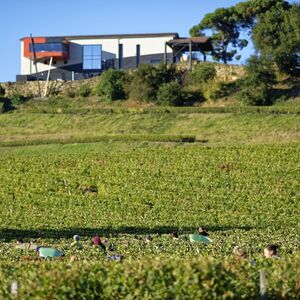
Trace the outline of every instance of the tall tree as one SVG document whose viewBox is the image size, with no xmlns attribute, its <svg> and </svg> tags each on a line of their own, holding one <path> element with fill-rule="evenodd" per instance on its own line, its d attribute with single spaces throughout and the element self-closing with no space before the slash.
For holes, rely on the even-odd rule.
<svg viewBox="0 0 300 300">
<path fill-rule="evenodd" d="M 289 73 L 293 73 L 297 64 L 297 60 L 300 55 L 300 6 L 295 4 L 294 3 L 288 11 L 281 7 L 274 7 L 265 13 L 259 16 L 258 21 L 253 31 L 253 39 L 255 46 L 259 51 L 261 55 L 270 58 L 278 66 L 280 70 Z"/>
<path fill-rule="evenodd" d="M 214 46 L 215 50 L 213 55 L 216 60 L 221 60 L 225 63 L 231 60 L 237 52 L 236 49 L 237 47 L 242 48 L 247 45 L 247 41 L 243 39 L 240 39 L 240 29 L 238 21 L 238 17 L 235 12 L 234 6 L 229 8 L 220 8 L 216 10 L 212 13 L 207 14 L 198 25 L 194 26 L 190 31 L 191 36 L 196 36 L 203 35 L 205 30 L 211 30 L 212 32 L 211 36 Z M 230 44 L 232 47 L 229 51 L 229 46 Z"/>
<path fill-rule="evenodd" d="M 283 0 L 253 0 L 249 1 L 241 2 L 234 6 L 227 8 L 221 8 L 217 9 L 212 13 L 206 14 L 199 24 L 195 25 L 190 31 L 191 36 L 205 35 L 208 30 L 211 35 L 215 49 L 213 56 L 216 60 L 220 60 L 226 63 L 234 58 L 238 59 L 241 56 L 237 55 L 239 49 L 241 50 L 248 45 L 248 40 L 240 37 L 242 32 L 246 34 L 250 35 L 253 27 L 257 21 L 257 17 L 261 14 L 263 14 L 273 7 L 276 6 L 286 9 L 290 7 L 289 3 Z"/>
</svg>

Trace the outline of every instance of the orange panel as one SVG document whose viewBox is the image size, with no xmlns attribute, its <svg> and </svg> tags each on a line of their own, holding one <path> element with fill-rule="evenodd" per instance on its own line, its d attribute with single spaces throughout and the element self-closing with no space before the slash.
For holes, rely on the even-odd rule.
<svg viewBox="0 0 300 300">
<path fill-rule="evenodd" d="M 39 59 L 48 58 L 52 57 L 58 59 L 64 59 L 64 60 L 69 58 L 69 56 L 67 53 L 61 52 L 36 52 L 36 58 Z M 34 58 L 34 54 L 30 52 L 31 37 L 27 37 L 23 39 L 24 45 L 24 56 L 27 58 Z M 39 44 L 47 43 L 46 42 L 46 38 L 44 37 L 37 37 L 33 38 L 34 43 Z M 68 44 L 66 43 L 68 42 L 64 41 L 65 44 Z"/>
<path fill-rule="evenodd" d="M 28 58 L 30 58 L 31 54 L 30 55 L 30 50 L 31 38 L 29 37 L 27 37 L 23 39 L 24 45 L 24 56 Z M 35 37 L 37 38 L 33 38 L 34 43 L 44 43 L 46 42 L 46 38 L 44 37 Z"/>
</svg>

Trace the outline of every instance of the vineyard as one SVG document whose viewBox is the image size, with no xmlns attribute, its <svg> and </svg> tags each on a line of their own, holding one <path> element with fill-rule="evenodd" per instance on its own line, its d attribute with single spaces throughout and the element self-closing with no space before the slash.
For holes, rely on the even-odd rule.
<svg viewBox="0 0 300 300">
<path fill-rule="evenodd" d="M 296 299 L 300 297 L 299 217 L 300 205 L 299 198 L 300 185 L 299 153 L 300 147 L 299 143 L 261 145 L 217 146 L 177 143 L 163 143 L 111 142 L 110 147 L 105 141 L 95 144 L 51 145 L 5 148 L 1 149 L 0 226 L 0 299 L 10 299 L 10 282 L 18 281 L 20 299 L 198 299 L 202 298 L 221 299 L 257 299 L 259 295 L 259 271 L 264 268 L 267 272 L 268 294 L 270 298 Z M 60 261 L 39 261 L 34 251 L 15 249 L 17 239 L 28 241 L 34 238 L 39 245 L 52 246 L 63 251 L 66 256 Z M 107 240 L 109 254 L 119 253 L 125 257 L 123 262 L 108 261 L 103 253 L 90 245 L 91 237 L 96 234 Z M 188 236 L 200 226 L 206 227 L 213 242 L 207 245 L 190 243 Z M 280 246 L 280 260 L 265 260 L 262 255 L 263 248 L 271 242 Z M 238 262 L 232 255 L 233 248 L 237 245 L 246 249 L 248 258 Z M 75 250 L 70 246 L 74 234 L 80 234 L 83 250 Z M 176 230 L 180 239 L 174 240 L 170 234 Z M 76 255 L 78 261 L 70 262 L 71 255 Z"/>
<path fill-rule="evenodd" d="M 237 300 L 300 300 L 300 1 L 268 0 L 167 2 L 163 1 L 39 1 L 13 1 L 2 1 L 1 20 L 7 27 L 2 39 L 0 78 L 0 89 L 0 300 Z M 15 75 L 17 60 L 21 66 Z M 20 50 L 16 61 L 16 46 Z"/>
</svg>

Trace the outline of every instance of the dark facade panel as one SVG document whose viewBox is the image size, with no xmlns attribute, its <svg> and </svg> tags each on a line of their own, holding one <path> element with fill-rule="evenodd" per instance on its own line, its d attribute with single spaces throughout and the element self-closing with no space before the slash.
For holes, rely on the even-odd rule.
<svg viewBox="0 0 300 300">
<path fill-rule="evenodd" d="M 121 65 L 119 59 L 112 59 L 110 60 L 102 61 L 102 70 L 83 70 L 83 63 L 78 64 L 62 66 L 58 68 L 51 69 L 50 76 L 50 80 L 55 80 L 59 79 L 66 80 L 71 80 L 74 75 L 74 80 L 78 80 L 85 79 L 93 77 L 100 75 L 102 71 L 111 68 L 115 68 Z M 159 63 L 164 61 L 164 53 L 156 53 L 158 54 L 144 55 L 140 55 L 140 64 L 148 64 L 155 65 Z M 38 75 L 34 74 L 26 75 L 16 75 L 16 81 L 18 82 L 33 81 L 37 79 L 42 80 L 47 80 L 48 71 L 38 72 Z M 127 57 L 122 59 L 122 69 L 127 70 L 132 69 L 136 69 L 137 65 L 137 59 L 136 55 L 131 57 Z M 167 61 L 172 63 L 172 54 L 168 52 L 167 57 Z"/>
<path fill-rule="evenodd" d="M 141 55 L 140 58 L 140 64 L 147 64 L 156 65 L 162 62 L 164 62 L 164 53 L 156 53 L 158 54 L 145 55 Z M 131 57 L 129 57 L 123 58 L 123 65 L 122 69 L 126 70 L 131 69 L 136 69 L 136 67 L 137 57 L 135 56 Z M 172 61 L 172 55 L 171 53 L 167 53 L 167 62 L 171 63 Z"/>
<path fill-rule="evenodd" d="M 122 69 L 123 67 L 123 44 L 119 44 L 118 47 L 118 58 L 119 56 L 118 63 L 118 69 Z"/>
<path fill-rule="evenodd" d="M 140 63 L 140 61 L 141 49 L 140 51 L 141 47 L 138 43 L 138 45 L 136 45 L 136 68 L 138 67 Z"/>
</svg>

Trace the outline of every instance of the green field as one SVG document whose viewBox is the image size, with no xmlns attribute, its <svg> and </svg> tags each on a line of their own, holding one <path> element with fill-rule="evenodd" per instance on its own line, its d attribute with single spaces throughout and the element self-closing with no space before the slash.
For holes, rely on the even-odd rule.
<svg viewBox="0 0 300 300">
<path fill-rule="evenodd" d="M 1 177 L 0 200 L 0 299 L 10 299 L 10 282 L 18 281 L 20 299 L 236 299 L 259 299 L 259 271 L 264 268 L 267 273 L 269 298 L 296 299 L 300 297 L 300 250 L 299 243 L 300 185 L 299 152 L 300 117 L 298 113 L 287 114 L 259 113 L 222 113 L 166 112 L 136 113 L 128 112 L 108 113 L 45 113 L 23 111 L 0 115 L 0 173 Z M 59 261 L 38 261 L 35 252 L 14 249 L 15 241 L 21 238 L 27 242 L 35 238 L 40 245 L 53 246 L 64 251 L 66 257 Z M 90 246 L 90 239 L 95 233 L 108 240 L 108 254 L 119 253 L 125 256 L 123 262 L 108 261 L 102 252 Z M 208 228 L 213 244 L 191 244 L 186 235 L 194 232 L 200 225 Z M 262 249 L 271 242 L 280 245 L 281 260 L 267 260 L 262 257 Z M 196 143 L 184 143 L 158 139 L 166 136 L 189 135 L 196 137 Z M 237 245 L 247 249 L 248 257 L 244 262 L 233 259 L 232 250 Z M 73 250 L 70 245 L 74 234 L 81 235 L 84 250 Z M 83 143 L 90 138 L 98 138 L 110 136 L 107 140 L 96 143 Z M 179 231 L 180 240 L 173 240 L 169 233 Z M 73 144 L 57 144 L 69 139 L 81 141 Z M 71 263 L 69 258 L 76 254 L 78 261 Z M 115 135 L 124 136 L 123 140 L 113 139 Z M 149 243 L 145 239 L 148 234 L 152 239 Z M 5 147 L 14 143 L 20 147 Z M 31 142 L 36 145 L 19 146 Z M 137 139 L 127 138 L 134 135 Z M 46 142 L 52 145 L 41 145 Z"/>
</svg>

